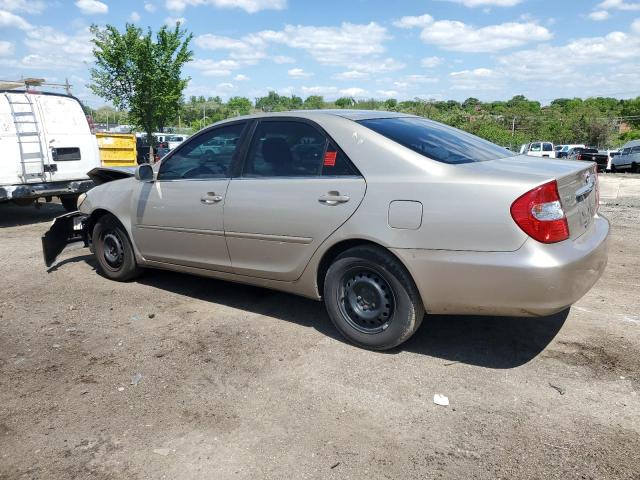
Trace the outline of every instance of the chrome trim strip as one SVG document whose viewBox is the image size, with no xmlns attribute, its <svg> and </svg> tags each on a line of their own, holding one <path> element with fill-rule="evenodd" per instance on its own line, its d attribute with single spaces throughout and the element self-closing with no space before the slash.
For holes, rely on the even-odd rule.
<svg viewBox="0 0 640 480">
<path fill-rule="evenodd" d="M 146 229 L 177 232 L 184 233 L 189 233 L 205 235 L 224 236 L 224 231 L 209 230 L 193 229 L 177 227 L 162 226 L 150 225 L 136 225 L 137 228 Z"/>
<path fill-rule="evenodd" d="M 246 233 L 238 232 L 226 232 L 226 237 L 249 239 L 280 242 L 285 243 L 309 244 L 314 240 L 311 238 L 305 237 L 285 236 L 264 234 Z"/>
</svg>

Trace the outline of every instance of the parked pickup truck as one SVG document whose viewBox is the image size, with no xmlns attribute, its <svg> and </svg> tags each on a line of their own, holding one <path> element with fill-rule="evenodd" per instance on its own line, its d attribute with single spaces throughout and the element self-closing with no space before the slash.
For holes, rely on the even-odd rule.
<svg viewBox="0 0 640 480">
<path fill-rule="evenodd" d="M 605 153 L 600 153 L 596 148 L 592 148 L 574 147 L 569 153 L 567 157 L 568 160 L 580 160 L 592 162 L 596 163 L 599 171 L 604 171 L 607 167 L 609 160 L 609 156 Z"/>
</svg>

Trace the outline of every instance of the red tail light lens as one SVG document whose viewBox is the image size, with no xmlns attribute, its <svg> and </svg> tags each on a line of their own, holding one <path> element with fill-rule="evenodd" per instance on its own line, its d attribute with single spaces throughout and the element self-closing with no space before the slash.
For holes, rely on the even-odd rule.
<svg viewBox="0 0 640 480">
<path fill-rule="evenodd" d="M 510 210 L 512 217 L 518 226 L 529 236 L 542 243 L 556 243 L 569 238 L 569 229 L 565 214 L 561 204 L 556 180 L 555 180 L 535 188 L 518 198 L 512 205 Z"/>
<path fill-rule="evenodd" d="M 576 160 L 583 160 L 583 156 L 582 154 L 578 154 L 576 158 L 578 159 Z"/>
</svg>

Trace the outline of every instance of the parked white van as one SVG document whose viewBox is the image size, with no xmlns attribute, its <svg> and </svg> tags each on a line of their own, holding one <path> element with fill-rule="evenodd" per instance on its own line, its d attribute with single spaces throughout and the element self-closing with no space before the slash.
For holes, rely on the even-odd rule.
<svg viewBox="0 0 640 480">
<path fill-rule="evenodd" d="M 553 143 L 549 142 L 540 141 L 538 142 L 534 142 L 527 144 L 521 146 L 520 153 L 522 154 L 539 157 L 552 158 L 556 158 L 556 154 Z"/>
<path fill-rule="evenodd" d="M 611 169 L 614 171 L 628 170 L 640 173 L 640 140 L 635 140 L 628 142 L 620 148 L 620 153 L 612 158 Z"/>
<path fill-rule="evenodd" d="M 67 210 L 76 210 L 77 197 L 94 185 L 87 175 L 87 171 L 100 166 L 100 157 L 96 138 L 92 133 L 81 104 L 75 97 L 65 94 L 11 90 L 0 90 L 0 203 L 11 201 L 20 205 L 27 205 L 39 198 L 59 197 Z"/>
</svg>

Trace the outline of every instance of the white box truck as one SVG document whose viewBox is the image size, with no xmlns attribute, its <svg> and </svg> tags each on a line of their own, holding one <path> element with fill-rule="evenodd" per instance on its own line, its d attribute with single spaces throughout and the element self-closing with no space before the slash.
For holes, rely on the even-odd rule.
<svg viewBox="0 0 640 480">
<path fill-rule="evenodd" d="M 64 207 L 70 211 L 76 210 L 77 196 L 93 187 L 93 182 L 87 177 L 87 172 L 96 167 L 100 167 L 100 157 L 97 143 L 79 100 L 68 94 L 6 89 L 0 91 L 0 203 L 10 201 L 20 205 L 28 205 L 40 198 L 50 201 L 52 197 L 59 197 Z"/>
</svg>

